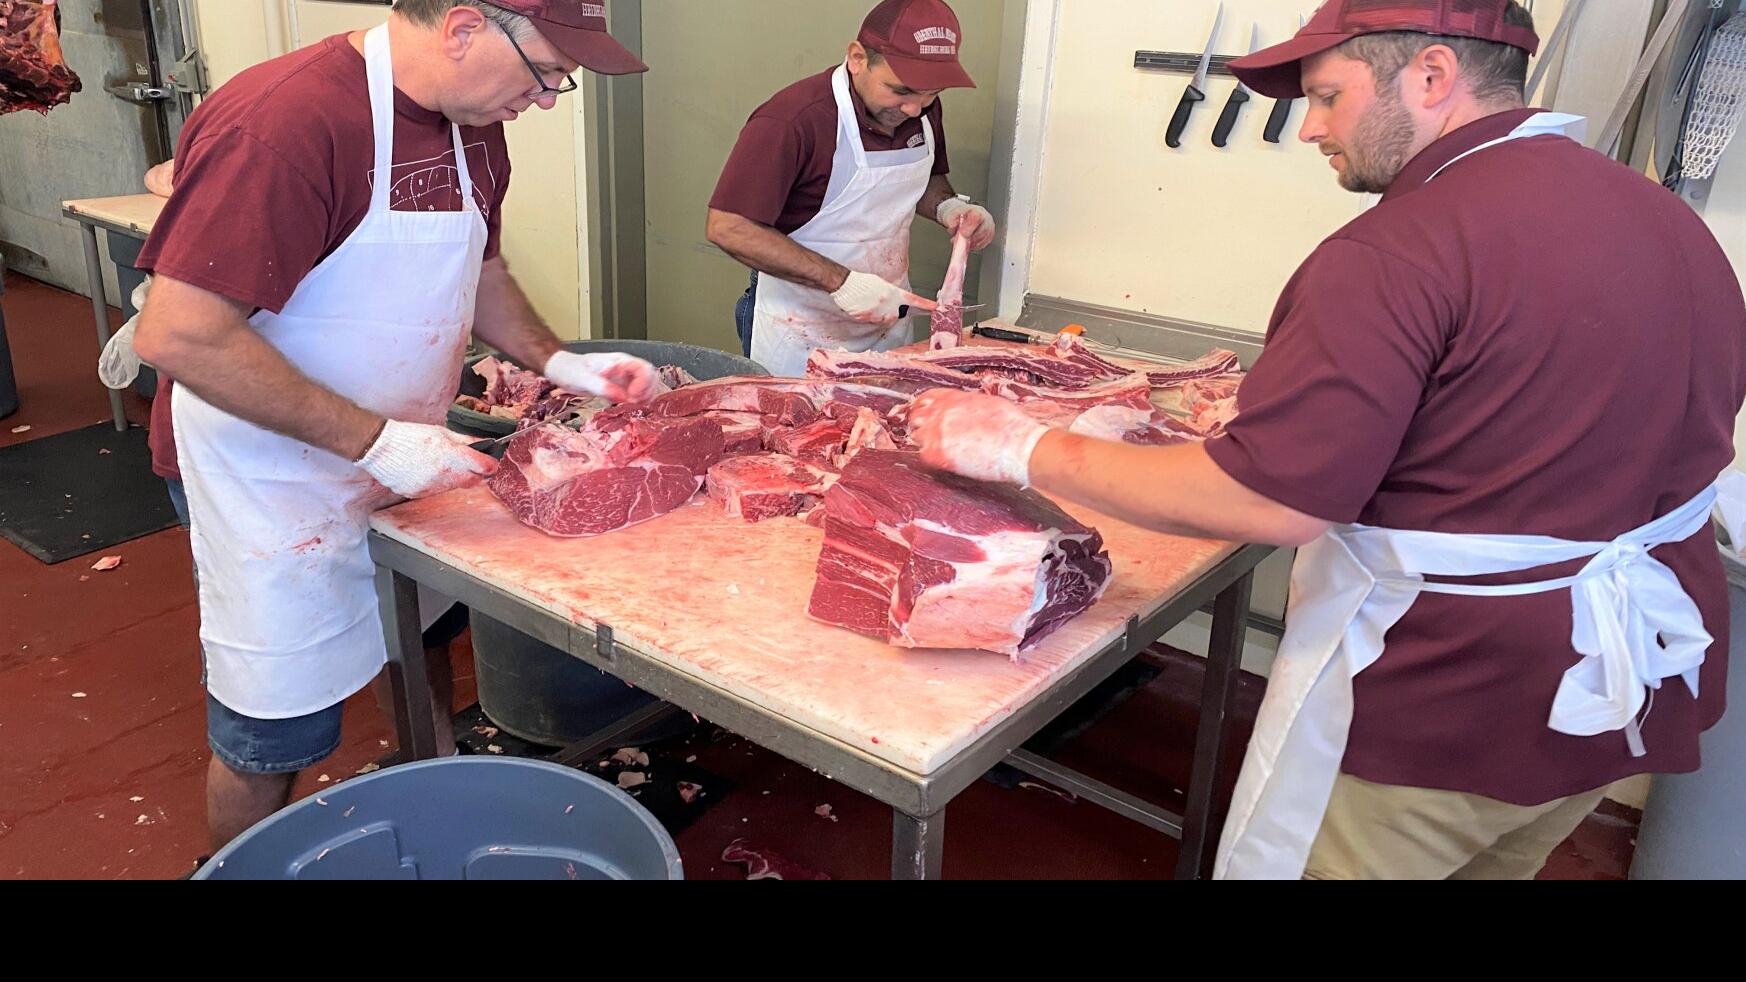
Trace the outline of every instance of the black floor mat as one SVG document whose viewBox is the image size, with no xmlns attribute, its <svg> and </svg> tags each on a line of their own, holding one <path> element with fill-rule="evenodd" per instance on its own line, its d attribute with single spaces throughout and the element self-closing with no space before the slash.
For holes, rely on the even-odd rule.
<svg viewBox="0 0 1746 982">
<path fill-rule="evenodd" d="M 53 564 L 95 552 L 175 526 L 177 520 L 164 480 L 151 472 L 147 430 L 135 427 L 118 434 L 109 422 L 0 449 L 0 534 L 44 563 Z"/>
</svg>

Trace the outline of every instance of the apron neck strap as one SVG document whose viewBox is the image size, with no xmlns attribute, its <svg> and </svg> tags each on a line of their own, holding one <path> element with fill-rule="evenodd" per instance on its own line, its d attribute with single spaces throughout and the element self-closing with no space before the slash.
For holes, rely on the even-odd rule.
<svg viewBox="0 0 1746 982">
<path fill-rule="evenodd" d="M 857 168 L 863 170 L 868 169 L 868 159 L 861 133 L 861 115 L 850 93 L 851 78 L 846 60 L 833 74 L 832 85 L 838 110 L 839 126 L 839 137 L 852 151 Z"/>
<path fill-rule="evenodd" d="M 862 118 L 848 87 L 853 83 L 846 62 L 833 73 L 832 85 L 839 116 L 839 139 L 851 150 L 857 169 L 864 170 L 869 168 L 869 158 L 861 132 Z M 935 153 L 936 139 L 930 118 L 925 113 L 921 118 L 927 150 L 930 156 Z"/>
<path fill-rule="evenodd" d="M 383 24 L 366 32 L 364 43 L 368 91 L 372 117 L 374 144 L 373 184 L 370 211 L 389 211 L 393 181 L 393 159 L 395 114 L 395 90 L 389 24 Z M 476 209 L 469 165 L 459 126 L 451 123 L 451 134 L 464 210 Z"/>
</svg>

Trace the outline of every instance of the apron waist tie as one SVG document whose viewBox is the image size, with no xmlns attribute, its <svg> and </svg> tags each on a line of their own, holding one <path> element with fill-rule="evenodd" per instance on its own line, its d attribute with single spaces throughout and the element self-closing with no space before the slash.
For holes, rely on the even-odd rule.
<svg viewBox="0 0 1746 982">
<path fill-rule="evenodd" d="M 1423 592 L 1467 596 L 1518 596 L 1570 590 L 1572 601 L 1572 646 L 1584 657 L 1564 674 L 1549 714 L 1548 728 L 1576 737 L 1622 731 L 1634 758 L 1647 755 L 1641 732 L 1651 694 L 1668 678 L 1681 677 L 1695 699 L 1699 694 L 1699 670 L 1714 639 L 1704 628 L 1701 612 L 1671 569 L 1649 553 L 1654 548 L 1690 538 L 1706 525 L 1717 494 L 1713 486 L 1678 510 L 1598 548 L 1590 561 L 1577 575 L 1521 584 L 1483 585 L 1426 582 L 1421 575 L 1402 572 L 1376 575 L 1377 582 Z"/>
</svg>

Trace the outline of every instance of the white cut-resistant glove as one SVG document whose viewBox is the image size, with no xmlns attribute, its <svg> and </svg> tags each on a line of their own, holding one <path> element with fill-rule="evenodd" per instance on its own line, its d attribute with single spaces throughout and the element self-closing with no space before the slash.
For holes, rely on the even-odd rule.
<svg viewBox="0 0 1746 982">
<path fill-rule="evenodd" d="M 547 379 L 566 391 L 603 397 L 615 403 L 640 403 L 660 394 L 663 388 L 658 371 L 645 360 L 623 353 L 601 353 L 581 354 L 561 350 L 550 358 L 542 372 Z"/>
<path fill-rule="evenodd" d="M 961 232 L 969 239 L 971 251 L 982 251 L 992 243 L 997 233 L 997 227 L 992 215 L 985 207 L 953 197 L 943 201 L 936 211 L 936 221 L 954 235 Z"/>
<path fill-rule="evenodd" d="M 476 484 L 495 473 L 499 464 L 490 456 L 470 448 L 479 439 L 453 432 L 439 426 L 390 420 L 358 465 L 389 490 L 407 499 L 418 499 Z"/>
<path fill-rule="evenodd" d="M 984 394 L 941 389 L 923 393 L 912 402 L 908 415 L 908 437 L 920 447 L 923 462 L 928 466 L 982 481 L 1030 486 L 1029 461 L 1048 429 L 1007 399 Z"/>
<path fill-rule="evenodd" d="M 895 324 L 902 314 L 901 308 L 906 305 L 925 310 L 933 310 L 933 302 L 909 292 L 873 274 L 851 271 L 843 286 L 830 296 L 843 312 L 857 322 L 885 326 Z"/>
</svg>

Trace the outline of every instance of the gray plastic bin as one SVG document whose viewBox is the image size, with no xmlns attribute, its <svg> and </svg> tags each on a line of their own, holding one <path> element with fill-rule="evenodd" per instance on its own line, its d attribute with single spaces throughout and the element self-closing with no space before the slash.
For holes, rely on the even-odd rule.
<svg viewBox="0 0 1746 982">
<path fill-rule="evenodd" d="M 504 758 L 462 757 L 404 765 L 353 779 L 277 813 L 227 845 L 193 877 L 199 880 L 682 880 L 681 860 L 670 837 L 649 812 L 622 791 L 580 771 L 545 762 Z"/>
</svg>

